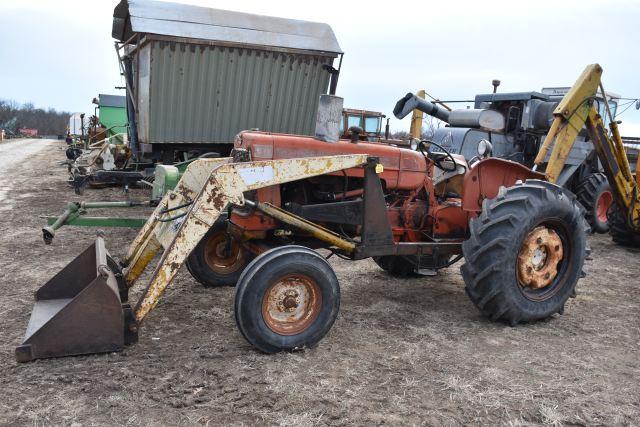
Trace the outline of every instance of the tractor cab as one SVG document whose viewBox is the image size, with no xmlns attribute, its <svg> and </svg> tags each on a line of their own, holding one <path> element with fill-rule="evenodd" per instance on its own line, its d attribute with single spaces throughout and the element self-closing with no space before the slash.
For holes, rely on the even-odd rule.
<svg viewBox="0 0 640 427">
<path fill-rule="evenodd" d="M 550 100 L 558 102 L 567 94 L 570 88 L 568 87 L 550 87 L 542 89 L 542 93 L 549 95 Z M 606 112 L 605 100 L 599 92 L 595 97 L 595 103 L 596 109 L 602 118 L 605 126 L 608 126 L 609 122 L 609 118 Z M 618 102 L 620 99 L 620 95 L 609 91 L 605 91 L 606 101 L 613 117 L 616 117 L 617 112 Z"/>
</svg>

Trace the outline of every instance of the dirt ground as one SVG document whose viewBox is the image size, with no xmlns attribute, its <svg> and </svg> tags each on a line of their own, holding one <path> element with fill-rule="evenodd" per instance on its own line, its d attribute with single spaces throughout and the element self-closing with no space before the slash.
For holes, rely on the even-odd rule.
<svg viewBox="0 0 640 427">
<path fill-rule="evenodd" d="M 233 288 L 206 289 L 195 282 L 184 268 L 141 330 L 139 343 L 119 353 L 55 359 L 17 365 L 13 350 L 22 340 L 33 302 L 33 292 L 91 242 L 96 229 L 72 228 L 61 229 L 50 247 L 41 242 L 42 215 L 61 213 L 67 200 L 81 200 L 66 186 L 66 170 L 57 163 L 64 159 L 63 143 L 42 141 L 47 146 L 24 161 L 0 169 L 0 266 L 2 273 L 0 296 L 0 425 L 20 425 L 279 424 L 292 425 L 393 424 L 634 425 L 640 424 L 640 280 L 640 253 L 614 246 L 607 236 L 591 236 L 592 260 L 586 262 L 587 277 L 578 283 L 578 297 L 569 301 L 564 315 L 536 324 L 511 327 L 486 321 L 466 297 L 457 264 L 434 278 L 396 280 L 386 275 L 370 260 L 354 263 L 332 259 L 342 287 L 341 313 L 331 332 L 316 348 L 295 354 L 264 355 L 252 349 L 236 329 L 232 312 Z M 123 255 L 136 230 L 106 229 L 108 247 L 114 256 Z M 116 200 L 123 196 L 119 189 L 88 190 L 83 199 Z M 137 189 L 130 197 L 144 198 L 145 192 Z"/>
</svg>

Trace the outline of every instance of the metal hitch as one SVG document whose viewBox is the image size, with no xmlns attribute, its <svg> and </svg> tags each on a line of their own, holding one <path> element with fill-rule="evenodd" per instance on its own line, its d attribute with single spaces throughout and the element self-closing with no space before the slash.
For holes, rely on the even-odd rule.
<svg viewBox="0 0 640 427">
<path fill-rule="evenodd" d="M 51 279 L 35 293 L 35 303 L 22 344 L 16 348 L 15 353 L 18 362 L 25 362 L 41 358 L 119 351 L 127 344 L 137 341 L 137 328 L 131 309 L 127 303 L 127 290 L 123 283 L 119 267 L 106 251 L 103 238 L 99 235 L 94 243 Z"/>
</svg>

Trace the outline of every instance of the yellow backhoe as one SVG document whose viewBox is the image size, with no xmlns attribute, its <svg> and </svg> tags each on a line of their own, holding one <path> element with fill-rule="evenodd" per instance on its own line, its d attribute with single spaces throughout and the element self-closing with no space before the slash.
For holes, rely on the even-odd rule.
<svg viewBox="0 0 640 427">
<path fill-rule="evenodd" d="M 592 64 L 587 66 L 574 85 L 564 97 L 553 113 L 554 120 L 547 136 L 541 147 L 535 160 L 536 168 L 541 166 L 551 148 L 551 154 L 545 169 L 545 174 L 550 182 L 555 183 L 566 161 L 575 140 L 581 130 L 585 127 L 611 186 L 615 201 L 607 214 L 610 225 L 610 234 L 616 243 L 631 246 L 640 246 L 640 175 L 633 176 L 618 128 L 619 123 L 615 121 L 607 103 L 605 103 L 606 113 L 609 117 L 610 135 L 606 128 L 596 106 L 596 94 L 600 91 L 605 100 L 605 93 L 601 80 L 603 69 L 599 64 Z M 640 156 L 636 170 L 640 169 Z"/>
</svg>

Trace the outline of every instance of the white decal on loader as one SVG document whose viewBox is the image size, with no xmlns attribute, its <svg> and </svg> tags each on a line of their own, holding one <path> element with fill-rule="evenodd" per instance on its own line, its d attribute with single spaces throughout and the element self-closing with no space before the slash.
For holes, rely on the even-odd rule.
<svg viewBox="0 0 640 427">
<path fill-rule="evenodd" d="M 272 165 L 268 165 L 264 166 L 253 167 L 243 168 L 239 168 L 238 171 L 239 174 L 242 178 L 247 186 L 249 186 L 262 181 L 268 181 L 274 179 L 274 171 Z"/>
</svg>

